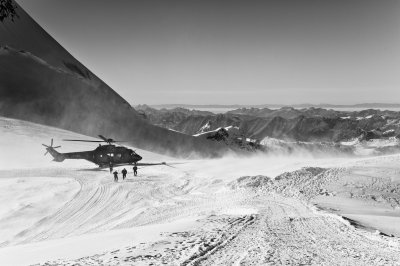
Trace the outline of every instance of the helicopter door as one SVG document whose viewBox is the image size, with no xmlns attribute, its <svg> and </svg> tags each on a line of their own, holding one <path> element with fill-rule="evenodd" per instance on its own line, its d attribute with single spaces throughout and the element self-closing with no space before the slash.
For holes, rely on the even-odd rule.
<svg viewBox="0 0 400 266">
<path fill-rule="evenodd" d="M 98 157 L 101 162 L 108 162 L 109 161 L 108 157 L 109 158 L 106 154 L 99 154 Z"/>
</svg>

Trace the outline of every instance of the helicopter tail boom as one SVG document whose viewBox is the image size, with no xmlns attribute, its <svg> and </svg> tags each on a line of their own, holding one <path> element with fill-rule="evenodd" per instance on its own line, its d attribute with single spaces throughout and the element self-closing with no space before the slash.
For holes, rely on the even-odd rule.
<svg viewBox="0 0 400 266">
<path fill-rule="evenodd" d="M 46 149 L 52 156 L 53 157 L 53 161 L 60 162 L 64 161 L 65 159 L 65 158 L 61 153 L 57 152 L 54 148 L 50 147 Z"/>
<path fill-rule="evenodd" d="M 51 143 L 49 147 L 49 145 L 42 144 L 46 149 L 45 156 L 48 152 L 49 153 L 52 155 L 53 159 L 53 161 L 61 162 L 64 161 L 65 157 L 60 153 L 55 150 L 56 148 L 60 148 L 62 146 L 53 146 L 53 139 L 51 139 Z"/>
</svg>

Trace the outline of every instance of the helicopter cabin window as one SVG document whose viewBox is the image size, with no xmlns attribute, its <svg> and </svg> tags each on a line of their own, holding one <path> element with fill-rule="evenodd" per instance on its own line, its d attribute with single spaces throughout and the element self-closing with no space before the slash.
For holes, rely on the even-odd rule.
<svg viewBox="0 0 400 266">
<path fill-rule="evenodd" d="M 122 155 L 118 153 L 119 154 L 116 154 L 117 159 L 118 158 L 121 158 L 122 156 Z"/>
<path fill-rule="evenodd" d="M 114 153 L 108 153 L 107 155 L 111 157 L 114 157 Z"/>
</svg>

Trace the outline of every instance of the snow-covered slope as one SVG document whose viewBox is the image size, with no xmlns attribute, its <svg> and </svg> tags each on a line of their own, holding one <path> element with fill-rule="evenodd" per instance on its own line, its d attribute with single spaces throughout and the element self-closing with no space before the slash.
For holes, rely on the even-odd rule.
<svg viewBox="0 0 400 266">
<path fill-rule="evenodd" d="M 85 208 L 89 207 L 91 200 L 110 197 L 108 194 L 95 195 L 99 192 L 98 188 L 104 182 L 109 184 L 112 180 L 107 170 L 101 171 L 90 171 L 97 166 L 85 160 L 67 160 L 62 163 L 53 162 L 50 155 L 43 156 L 44 151 L 42 143 L 48 144 L 53 137 L 55 144 L 62 144 L 60 151 L 65 152 L 91 150 L 97 147 L 93 143 L 73 142 L 62 143 L 61 139 L 90 139 L 90 137 L 67 131 L 19 120 L 0 117 L 0 130 L 1 134 L 0 143 L 0 199 L 3 203 L 0 209 L 0 246 L 5 246 L 63 236 L 81 234 L 79 227 L 85 232 L 84 226 L 86 217 L 96 216 L 96 212 L 103 208 L 106 210 L 106 206 L 98 205 L 98 210 L 93 209 L 89 213 Z M 135 149 L 147 162 L 171 161 L 168 157 L 141 150 Z M 57 237 L 48 231 L 51 226 L 57 233 Z M 97 227 L 89 223 L 87 228 Z M 106 224 L 111 220 L 105 220 Z M 75 212 L 75 218 L 72 217 Z"/>
<path fill-rule="evenodd" d="M 229 132 L 234 132 L 236 135 L 239 131 L 238 132 L 239 128 L 234 126 L 229 126 L 221 128 L 221 127 L 218 128 L 213 130 L 205 131 L 210 128 L 209 123 L 206 123 L 199 131 L 201 132 L 199 133 L 192 135 L 196 137 L 200 136 L 207 135 L 211 133 L 215 133 L 222 129 L 223 129 Z"/>
<path fill-rule="evenodd" d="M 372 187 L 374 195 L 381 193 L 380 208 L 387 206 L 386 199 L 393 204 L 398 187 L 394 186 L 387 177 L 391 177 L 394 183 L 398 181 L 398 156 L 360 160 L 345 158 L 332 158 L 318 159 L 309 154 L 303 154 L 298 157 L 276 156 L 227 157 L 210 160 L 174 161 L 170 158 L 147 152 L 136 150 L 146 162 L 166 161 L 183 163 L 173 167 L 161 166 L 140 168 L 138 177 L 133 177 L 130 169 L 126 180 L 115 183 L 108 171 L 89 171 L 94 166 L 84 161 L 52 162 L 50 156 L 44 157 L 42 143 L 48 143 L 53 137 L 56 144 L 61 144 L 60 152 L 92 149 L 91 143 L 61 143 L 62 138 L 88 138 L 76 133 L 13 119 L 1 118 L 0 123 L 0 199 L 3 203 L 0 207 L 0 262 L 5 265 L 30 265 L 36 263 L 51 265 L 164 265 L 222 265 L 238 263 L 243 265 L 278 264 L 350 265 L 399 264 L 400 240 L 358 230 L 338 216 L 316 210 L 306 199 L 313 198 L 318 205 L 339 209 L 332 204 L 337 199 L 347 204 L 345 209 L 354 219 L 362 214 L 363 219 L 378 217 L 373 213 L 368 213 L 372 205 L 366 196 Z M 388 219 L 395 225 L 398 218 L 392 212 L 390 216 L 379 216 L 379 220 L 390 226 Z M 360 197 L 364 205 L 355 205 L 348 201 L 348 192 Z M 365 212 L 355 212 L 347 206 L 358 206 Z M 365 172 L 360 171 L 360 167 L 371 166 L 375 167 Z M 367 225 L 375 229 L 381 222 Z M 383 193 L 390 185 L 394 191 Z M 320 168 L 302 168 L 306 166 L 317 166 Z M 353 187 L 346 180 L 355 182 Z M 354 175 L 349 180 L 347 173 Z M 364 184 L 364 190 L 357 191 Z"/>
</svg>

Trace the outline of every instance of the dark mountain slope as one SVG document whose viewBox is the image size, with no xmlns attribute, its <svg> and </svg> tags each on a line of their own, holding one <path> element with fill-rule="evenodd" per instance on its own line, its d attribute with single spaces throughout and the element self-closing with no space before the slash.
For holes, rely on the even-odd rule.
<svg viewBox="0 0 400 266">
<path fill-rule="evenodd" d="M 140 115 L 120 96 L 73 57 L 52 38 L 19 7 L 18 12 L 19 18 L 12 22 L 0 23 L 0 85 L 0 115 L 58 127 L 93 136 L 101 134 L 120 139 L 126 140 L 133 146 L 154 151 L 186 156 L 195 153 L 207 156 L 214 156 L 225 152 L 228 148 L 222 144 L 196 138 L 152 125 Z"/>
<path fill-rule="evenodd" d="M 0 24 L 0 43 L 14 48 L 18 50 L 27 51 L 47 62 L 51 66 L 71 72 L 87 78 L 94 85 L 108 86 L 104 83 L 92 73 L 83 65 L 78 61 L 44 30 L 16 3 L 18 18 L 14 19 L 14 22 L 7 20 Z"/>
</svg>

